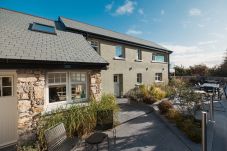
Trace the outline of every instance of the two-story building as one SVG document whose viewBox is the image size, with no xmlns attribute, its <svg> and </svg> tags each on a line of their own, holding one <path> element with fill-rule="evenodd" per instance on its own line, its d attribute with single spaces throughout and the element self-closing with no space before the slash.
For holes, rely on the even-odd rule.
<svg viewBox="0 0 227 151">
<path fill-rule="evenodd" d="M 51 20 L 44 18 L 23 13 L 0 8 L 0 124 L 0 148 L 10 145 L 22 140 L 32 140 L 35 136 L 35 132 L 38 120 L 37 115 L 50 111 L 59 107 L 66 107 L 71 104 L 78 103 L 86 103 L 89 98 L 93 97 L 98 100 L 101 96 L 101 92 L 112 93 L 118 96 L 122 96 L 136 85 L 141 83 L 148 84 L 156 82 L 168 83 L 169 57 L 170 51 L 154 43 L 86 24 L 71 20 L 61 17 L 57 20 Z"/>
<path fill-rule="evenodd" d="M 64 26 L 67 31 L 78 33 L 84 35 L 96 52 L 102 56 L 109 64 L 108 69 L 101 72 L 102 82 L 102 92 L 107 93 L 111 93 L 118 97 L 122 97 L 131 89 L 140 84 L 147 84 L 161 83 L 166 84 L 168 83 L 169 67 L 169 55 L 173 52 L 153 42 L 141 39 L 128 35 L 115 32 L 73 20 L 62 17 L 59 17 L 59 20 Z"/>
</svg>

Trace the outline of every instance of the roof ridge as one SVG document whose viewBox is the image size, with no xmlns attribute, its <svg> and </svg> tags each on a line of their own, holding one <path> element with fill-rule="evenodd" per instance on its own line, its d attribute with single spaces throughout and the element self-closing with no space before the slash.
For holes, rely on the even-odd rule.
<svg viewBox="0 0 227 151">
<path fill-rule="evenodd" d="M 134 38 L 147 41 L 148 42 L 152 42 L 149 40 L 145 39 L 134 36 L 127 34 L 119 32 L 109 29 L 104 28 L 99 26 L 89 24 L 89 23 L 82 22 L 75 19 L 71 19 L 66 17 L 60 16 L 58 17 L 62 18 L 61 17 L 69 20 L 78 22 L 84 24 L 95 27 L 103 29 L 109 31 L 119 34 L 120 34 Z M 152 43 L 154 43 L 158 45 L 160 45 L 154 42 Z"/>
<path fill-rule="evenodd" d="M 25 15 L 39 18 L 44 19 L 49 21 L 53 21 L 53 22 L 57 20 L 54 20 L 43 17 L 39 16 L 30 14 L 20 11 L 18 11 L 6 8 L 0 7 L 0 10 L 5 10 L 18 13 Z"/>
</svg>

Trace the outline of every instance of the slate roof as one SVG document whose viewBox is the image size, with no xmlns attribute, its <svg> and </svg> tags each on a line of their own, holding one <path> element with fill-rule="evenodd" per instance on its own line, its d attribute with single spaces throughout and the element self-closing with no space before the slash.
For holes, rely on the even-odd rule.
<svg viewBox="0 0 227 151">
<path fill-rule="evenodd" d="M 62 17 L 59 17 L 59 19 L 65 26 L 67 28 L 78 30 L 95 34 L 103 36 L 106 36 L 112 38 L 116 38 L 116 39 L 125 41 L 150 47 L 162 50 L 169 52 L 173 52 L 167 49 L 168 48 L 162 47 L 162 46 L 150 41 L 138 38 L 128 35 L 116 32 L 102 28 L 77 21 Z"/>
<path fill-rule="evenodd" d="M 98 54 L 94 50 L 82 35 L 68 32 L 62 30 L 58 24 L 62 24 L 61 23 L 50 20 L 43 18 L 4 9 L 0 7 L 0 59 L 10 59 L 44 61 L 48 61 L 78 63 L 86 63 L 105 64 L 109 64 Z M 33 31 L 29 30 L 29 26 L 34 22 L 57 27 L 56 30 L 57 35 L 50 34 L 38 32 Z"/>
</svg>

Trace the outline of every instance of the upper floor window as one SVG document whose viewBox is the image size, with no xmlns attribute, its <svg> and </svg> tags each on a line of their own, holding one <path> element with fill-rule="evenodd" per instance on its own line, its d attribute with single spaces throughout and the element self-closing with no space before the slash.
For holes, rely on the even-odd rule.
<svg viewBox="0 0 227 151">
<path fill-rule="evenodd" d="M 99 42 L 91 40 L 92 41 L 88 41 L 90 44 L 92 48 L 93 46 L 93 48 L 96 52 L 100 54 L 99 43 Z"/>
<path fill-rule="evenodd" d="M 51 72 L 53 73 L 48 73 L 47 77 L 48 81 L 47 86 L 48 84 L 48 89 L 49 103 L 73 101 L 81 101 L 81 99 L 86 99 L 87 97 L 87 76 L 85 72 Z"/>
<path fill-rule="evenodd" d="M 124 50 L 122 46 L 115 46 L 115 57 L 118 58 L 125 58 L 125 54 Z"/>
<path fill-rule="evenodd" d="M 0 97 L 3 96 L 12 96 L 13 94 L 13 80 L 12 82 L 13 78 L 11 77 L 3 76 L 5 77 L 0 77 Z"/>
<path fill-rule="evenodd" d="M 142 74 L 141 73 L 137 73 L 137 83 L 142 83 Z"/>
<path fill-rule="evenodd" d="M 55 29 L 55 27 L 51 26 L 38 23 L 33 23 L 31 29 L 35 31 L 44 32 L 45 33 L 56 34 Z"/>
<path fill-rule="evenodd" d="M 155 73 L 155 81 L 157 82 L 161 82 L 162 80 L 162 73 Z"/>
<path fill-rule="evenodd" d="M 141 49 L 137 49 L 137 58 L 135 59 L 139 60 L 142 60 L 142 53 Z"/>
<path fill-rule="evenodd" d="M 157 62 L 166 62 L 165 55 L 161 54 L 153 54 L 152 57 L 152 61 Z"/>
</svg>

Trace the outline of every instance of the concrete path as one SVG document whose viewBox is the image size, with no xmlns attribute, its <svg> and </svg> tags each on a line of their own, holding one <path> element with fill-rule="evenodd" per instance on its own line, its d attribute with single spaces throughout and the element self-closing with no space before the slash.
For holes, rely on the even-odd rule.
<svg viewBox="0 0 227 151">
<path fill-rule="evenodd" d="M 188 151 L 189 149 L 180 141 L 178 137 L 173 134 L 153 113 L 148 114 L 140 116 L 135 119 L 128 122 L 117 127 L 117 142 L 115 146 L 114 145 L 114 150 L 136 151 Z"/>
<path fill-rule="evenodd" d="M 120 124 L 124 123 L 139 116 L 149 113 L 152 111 L 152 108 L 145 104 L 137 103 L 133 102 L 135 103 L 131 103 L 127 100 L 129 99 L 121 98 L 123 99 L 117 99 L 118 104 L 120 108 L 120 111 L 118 115 L 118 119 Z"/>
<path fill-rule="evenodd" d="M 214 103 L 214 118 L 215 122 L 214 127 L 214 134 L 213 138 L 212 151 L 227 151 L 227 100 L 223 101 L 217 103 Z"/>
</svg>

